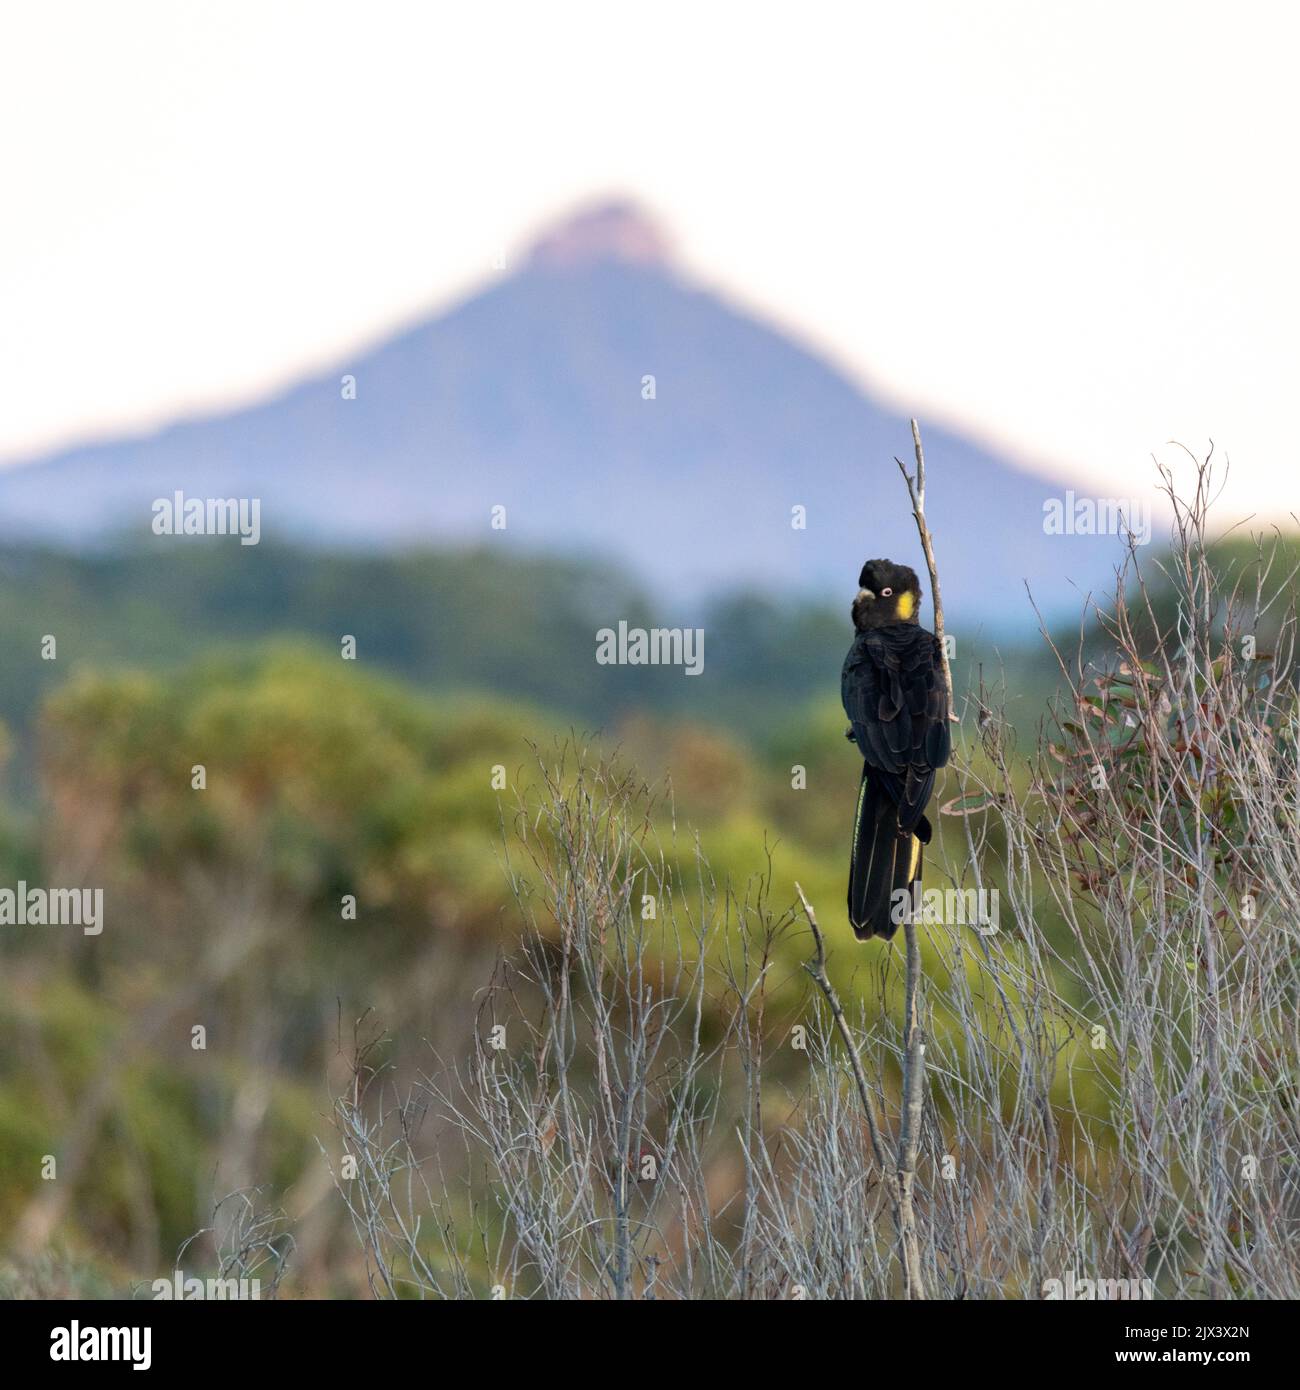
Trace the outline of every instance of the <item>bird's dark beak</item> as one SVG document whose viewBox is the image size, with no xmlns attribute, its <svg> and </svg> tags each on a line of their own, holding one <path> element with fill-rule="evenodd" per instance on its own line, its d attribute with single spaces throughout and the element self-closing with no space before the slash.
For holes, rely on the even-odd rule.
<svg viewBox="0 0 1300 1390">
<path fill-rule="evenodd" d="M 874 600 L 876 596 L 874 592 L 867 589 L 863 588 L 858 591 L 855 601 L 870 600 Z"/>
</svg>

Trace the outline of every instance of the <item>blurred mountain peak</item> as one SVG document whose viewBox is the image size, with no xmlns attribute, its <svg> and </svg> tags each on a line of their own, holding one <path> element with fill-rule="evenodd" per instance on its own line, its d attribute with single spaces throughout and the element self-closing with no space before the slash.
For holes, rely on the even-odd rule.
<svg viewBox="0 0 1300 1390">
<path fill-rule="evenodd" d="M 658 221 L 633 201 L 606 198 L 589 202 L 541 232 L 522 272 L 496 277 L 476 294 L 252 405 L 174 424 L 153 434 L 83 445 L 0 472 L 0 538 L 41 536 L 81 545 L 125 527 L 149 536 L 158 498 L 257 499 L 269 549 L 280 535 L 348 549 L 476 542 L 526 551 L 615 557 L 625 570 L 686 605 L 715 590 L 851 596 L 864 557 L 885 554 L 921 566 L 914 527 L 893 459 L 911 454 L 909 422 L 808 348 L 682 274 Z M 931 523 L 939 537 L 953 631 L 964 615 L 1004 625 L 1025 610 L 1024 578 L 1045 613 L 1076 597 L 1067 565 L 1086 588 L 1111 567 L 1116 538 L 1048 535 L 1043 502 L 1063 493 L 1064 479 L 1031 473 L 970 440 L 926 422 L 932 479 Z"/>
<path fill-rule="evenodd" d="M 659 222 L 643 207 L 629 199 L 608 199 L 586 205 L 550 226 L 533 243 L 526 257 L 529 267 L 568 270 L 609 262 L 665 269 L 673 263 L 673 245 Z"/>
</svg>

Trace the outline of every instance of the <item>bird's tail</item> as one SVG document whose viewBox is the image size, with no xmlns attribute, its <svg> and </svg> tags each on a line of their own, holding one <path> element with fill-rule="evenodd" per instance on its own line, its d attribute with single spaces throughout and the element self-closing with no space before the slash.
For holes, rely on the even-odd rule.
<svg viewBox="0 0 1300 1390">
<path fill-rule="evenodd" d="M 891 939 L 900 923 L 911 919 L 913 885 L 920 882 L 924 844 L 930 841 L 930 825 L 922 816 L 914 832 L 899 832 L 897 804 L 865 766 L 856 811 L 848 891 L 848 914 L 857 938 L 864 941 L 875 936 Z"/>
</svg>

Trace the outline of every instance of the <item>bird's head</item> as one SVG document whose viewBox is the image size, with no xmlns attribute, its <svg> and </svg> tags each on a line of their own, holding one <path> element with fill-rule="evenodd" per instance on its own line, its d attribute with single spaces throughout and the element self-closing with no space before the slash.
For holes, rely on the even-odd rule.
<svg viewBox="0 0 1300 1390">
<path fill-rule="evenodd" d="M 918 578 L 914 570 L 886 559 L 872 559 L 863 566 L 859 579 L 859 589 L 852 606 L 853 621 L 856 629 L 876 628 L 902 622 L 918 623 L 921 591 Z"/>
</svg>

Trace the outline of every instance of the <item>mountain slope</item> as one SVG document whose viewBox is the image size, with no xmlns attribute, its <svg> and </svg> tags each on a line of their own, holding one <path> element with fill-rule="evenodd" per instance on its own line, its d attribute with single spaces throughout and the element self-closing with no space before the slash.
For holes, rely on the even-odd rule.
<svg viewBox="0 0 1300 1390">
<path fill-rule="evenodd" d="M 0 528 L 13 533 L 81 538 L 121 527 L 147 527 L 153 499 L 170 495 L 260 497 L 263 529 L 327 544 L 383 545 L 450 536 L 515 547 L 608 552 L 668 594 L 689 595 L 716 588 L 799 589 L 849 599 L 862 559 L 883 553 L 919 565 L 918 547 L 894 457 L 912 458 L 909 427 L 819 359 L 675 274 L 652 227 L 630 209 L 612 209 L 578 220 L 547 238 L 520 272 L 373 351 L 251 409 L 175 425 L 154 436 L 81 448 L 0 474 Z M 928 427 L 929 509 L 952 611 L 1005 624 L 1010 613 L 1027 617 L 1022 579 L 1052 608 L 1071 593 L 1065 577 L 1073 566 L 1092 582 L 1104 577 L 1117 542 L 1043 535 L 1042 500 L 1065 489 L 1016 469 L 951 434 Z M 506 507 L 506 531 L 491 530 L 491 508 Z M 356 378 L 356 399 L 346 399 L 339 383 L 344 372 Z M 807 508 L 807 530 L 790 526 L 795 505 Z M 656 396 L 643 398 L 643 378 L 653 375 Z"/>
</svg>

